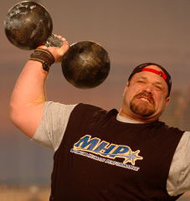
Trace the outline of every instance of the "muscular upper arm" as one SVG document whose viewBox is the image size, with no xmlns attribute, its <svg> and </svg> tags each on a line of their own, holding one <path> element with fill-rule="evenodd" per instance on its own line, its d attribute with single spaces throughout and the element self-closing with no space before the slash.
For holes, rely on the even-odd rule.
<svg viewBox="0 0 190 201">
<path fill-rule="evenodd" d="M 44 107 L 44 104 L 41 104 L 37 106 L 29 106 L 17 109 L 18 108 L 11 109 L 10 113 L 10 117 L 15 126 L 29 137 L 32 138 L 42 119 Z"/>
<path fill-rule="evenodd" d="M 34 59 L 27 61 L 18 78 L 13 90 L 12 95 L 10 101 L 10 117 L 13 123 L 24 133 L 28 136 L 32 138 L 34 134 L 40 123 L 41 122 L 46 98 L 45 88 L 45 84 L 48 74 L 47 70 L 44 70 L 42 64 L 40 60 L 44 61 L 43 57 L 40 59 Z M 63 43 L 61 47 L 51 47 L 41 46 L 38 48 L 44 49 L 50 52 L 53 56 L 56 62 L 60 62 L 64 53 L 68 50 L 69 46 L 67 41 L 62 37 L 58 36 L 60 40 L 63 40 Z M 48 55 L 50 54 L 46 54 L 46 56 Z"/>
<path fill-rule="evenodd" d="M 28 136 L 31 137 L 35 134 L 34 133 L 39 125 L 42 118 L 43 111 L 46 97 L 44 89 L 45 85 L 45 81 L 47 76 L 47 72 L 46 72 L 42 69 L 42 65 L 40 62 L 34 61 L 28 61 L 25 66 L 22 70 L 13 90 L 10 101 L 10 117 L 12 121 L 16 126 L 18 128 L 24 133 Z"/>
</svg>

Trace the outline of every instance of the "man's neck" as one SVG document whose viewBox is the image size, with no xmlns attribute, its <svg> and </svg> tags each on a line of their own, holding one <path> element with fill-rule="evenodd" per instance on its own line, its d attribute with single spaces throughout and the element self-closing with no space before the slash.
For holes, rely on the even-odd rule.
<svg viewBox="0 0 190 201">
<path fill-rule="evenodd" d="M 142 123 L 144 123 L 133 119 L 131 119 L 127 117 L 122 116 L 120 113 L 118 113 L 116 119 L 121 122 L 128 123 L 137 124 Z"/>
<path fill-rule="evenodd" d="M 142 118 L 137 116 L 135 116 L 132 114 L 130 114 L 130 115 L 125 112 L 125 114 L 122 109 L 121 109 L 119 113 L 119 117 L 120 116 L 125 119 L 127 119 L 132 122 L 143 123 L 148 123 L 153 122 L 158 120 L 156 117 L 156 116 L 149 118 L 144 118 L 146 117 Z"/>
</svg>

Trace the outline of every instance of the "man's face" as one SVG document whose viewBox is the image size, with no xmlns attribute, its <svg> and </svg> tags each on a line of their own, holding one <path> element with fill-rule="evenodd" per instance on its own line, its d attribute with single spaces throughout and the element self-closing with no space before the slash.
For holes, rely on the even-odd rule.
<svg viewBox="0 0 190 201">
<path fill-rule="evenodd" d="M 167 97 L 168 89 L 167 85 L 164 79 L 158 75 L 152 72 L 147 71 L 143 71 L 143 72 L 136 73 L 131 79 L 129 83 L 125 86 L 123 104 L 121 112 L 121 115 L 130 118 L 138 120 L 147 122 L 156 120 L 161 115 L 169 101 L 169 98 Z M 158 67 L 153 65 L 147 67 L 150 68 L 160 71 L 162 70 Z"/>
</svg>

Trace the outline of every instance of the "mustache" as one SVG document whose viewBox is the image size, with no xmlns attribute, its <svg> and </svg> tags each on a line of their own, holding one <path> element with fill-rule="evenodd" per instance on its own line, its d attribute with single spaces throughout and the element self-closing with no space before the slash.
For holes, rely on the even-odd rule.
<svg viewBox="0 0 190 201">
<path fill-rule="evenodd" d="M 147 99 L 151 104 L 155 104 L 155 102 L 153 96 L 151 92 L 143 91 L 139 93 L 134 96 L 134 99 L 138 99 L 143 98 Z"/>
</svg>

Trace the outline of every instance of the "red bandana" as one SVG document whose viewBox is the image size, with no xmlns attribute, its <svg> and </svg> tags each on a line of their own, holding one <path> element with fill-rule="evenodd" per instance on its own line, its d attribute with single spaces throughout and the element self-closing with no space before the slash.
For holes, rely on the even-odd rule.
<svg viewBox="0 0 190 201">
<path fill-rule="evenodd" d="M 167 77 L 165 73 L 164 72 L 153 69 L 149 68 L 143 68 L 142 71 L 148 71 L 156 74 L 163 78 L 165 81 L 167 78 Z"/>
</svg>

